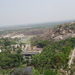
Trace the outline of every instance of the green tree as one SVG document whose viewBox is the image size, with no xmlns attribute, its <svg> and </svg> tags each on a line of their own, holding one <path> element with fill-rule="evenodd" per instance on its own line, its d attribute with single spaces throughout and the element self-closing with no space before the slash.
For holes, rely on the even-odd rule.
<svg viewBox="0 0 75 75">
<path fill-rule="evenodd" d="M 17 54 L 19 54 L 23 51 L 20 49 L 19 49 L 17 50 Z"/>
<path fill-rule="evenodd" d="M 56 75 L 56 73 L 52 70 L 48 71 L 47 71 L 42 75 Z"/>
</svg>

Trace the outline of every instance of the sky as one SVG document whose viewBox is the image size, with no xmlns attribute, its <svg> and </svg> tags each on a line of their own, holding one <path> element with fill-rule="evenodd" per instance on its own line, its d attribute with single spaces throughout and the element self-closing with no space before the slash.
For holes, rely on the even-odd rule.
<svg viewBox="0 0 75 75">
<path fill-rule="evenodd" d="M 75 20 L 75 0 L 0 0 L 0 26 L 6 26 L 10 25 L 9 26 L 15 25 L 19 25 L 26 24 L 24 25 L 29 24 L 41 23 L 50 22 L 58 21 L 69 20 Z"/>
</svg>

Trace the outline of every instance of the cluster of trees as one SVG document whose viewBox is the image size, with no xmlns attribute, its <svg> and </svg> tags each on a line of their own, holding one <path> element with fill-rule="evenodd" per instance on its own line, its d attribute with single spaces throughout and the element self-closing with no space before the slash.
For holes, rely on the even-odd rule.
<svg viewBox="0 0 75 75">
<path fill-rule="evenodd" d="M 21 54 L 7 54 L 2 52 L 1 54 L 0 52 L 0 67 L 3 69 L 7 69 L 20 66 L 22 64 L 23 58 Z"/>
<path fill-rule="evenodd" d="M 44 48 L 43 47 L 51 44 L 52 43 L 53 43 L 54 40 L 51 40 L 51 43 L 50 41 L 46 40 L 34 40 L 36 41 L 31 41 L 31 44 L 40 48 Z"/>
<path fill-rule="evenodd" d="M 10 52 L 8 53 L 14 53 L 18 54 L 16 53 L 20 54 L 22 52 L 21 47 L 17 46 L 14 45 L 18 43 L 16 41 L 19 39 L 15 40 L 17 39 L 7 38 L 1 38 L 0 41 L 0 48 L 2 51 L 3 53 L 5 50 L 6 53 Z M 13 46 L 12 47 L 12 45 L 13 45 Z"/>
<path fill-rule="evenodd" d="M 41 72 L 39 73 L 42 73 L 46 71 L 47 70 L 49 70 L 54 69 L 52 70 L 56 69 L 54 70 L 62 68 L 65 69 L 67 68 L 67 63 L 69 60 L 69 55 L 71 51 L 74 47 L 75 43 L 75 38 L 67 38 L 67 39 L 59 41 L 53 42 L 51 44 L 51 41 L 49 45 L 49 42 L 44 42 L 46 44 L 43 46 L 43 50 L 42 53 L 38 55 L 34 55 L 32 58 L 31 64 L 29 64 L 33 66 Z M 43 41 L 40 42 L 42 43 Z M 38 43 L 39 45 L 39 42 Z"/>
<path fill-rule="evenodd" d="M 67 68 L 67 64 L 69 60 L 69 55 L 71 51 L 74 47 L 75 43 L 75 38 L 67 38 L 67 39 L 59 41 L 55 41 L 53 40 L 49 41 L 45 40 L 37 40 L 32 42 L 32 45 L 36 45 L 41 48 L 43 48 L 43 50 L 41 54 L 33 55 L 32 57 L 32 61 L 29 61 L 29 63 L 27 59 L 27 63 L 25 59 L 24 61 L 23 58 L 21 54 L 20 55 L 21 50 L 19 49 L 17 52 L 17 54 L 12 54 L 8 51 L 10 50 L 4 51 L 6 52 L 1 52 L 0 55 L 0 67 L 3 69 L 7 69 L 17 67 L 23 64 L 24 63 L 25 65 L 25 63 L 27 64 L 28 62 L 28 65 L 35 67 L 33 74 L 34 75 L 40 75 L 40 73 L 44 75 L 58 75 L 59 70 L 58 72 L 58 70 L 61 68 L 65 69 Z M 8 43 L 12 41 L 6 40 L 5 40 L 7 43 L 5 47 L 10 45 L 12 43 Z M 2 44 L 2 41 L 4 44 L 4 42 L 1 38 L 0 42 L 1 42 L 0 44 Z M 17 73 L 19 73 L 18 71 Z M 29 75 L 31 75 L 30 73 Z"/>
<path fill-rule="evenodd" d="M 0 46 L 8 46 L 12 44 L 16 44 L 15 39 L 7 38 L 1 38 L 0 41 Z"/>
<path fill-rule="evenodd" d="M 10 69 L 11 71 L 11 69 L 19 66 L 23 64 L 24 60 L 22 55 L 20 54 L 22 50 L 20 49 L 22 48 L 18 48 L 14 49 L 16 48 L 11 46 L 11 45 L 16 44 L 15 39 L 7 38 L 0 38 L 0 50 L 1 48 L 0 57 L 0 73 L 3 73 L 1 74 L 6 73 L 10 70 L 7 69 Z M 13 55 L 12 53 L 13 51 Z"/>
</svg>

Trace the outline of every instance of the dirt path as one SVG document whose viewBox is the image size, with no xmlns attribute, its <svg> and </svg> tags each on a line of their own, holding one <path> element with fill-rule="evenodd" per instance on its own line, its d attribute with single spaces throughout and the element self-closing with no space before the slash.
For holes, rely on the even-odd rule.
<svg viewBox="0 0 75 75">
<path fill-rule="evenodd" d="M 73 64 L 73 60 L 75 56 L 75 47 L 74 50 L 72 52 L 71 57 L 68 63 L 69 68 L 71 68 L 71 64 Z"/>
</svg>

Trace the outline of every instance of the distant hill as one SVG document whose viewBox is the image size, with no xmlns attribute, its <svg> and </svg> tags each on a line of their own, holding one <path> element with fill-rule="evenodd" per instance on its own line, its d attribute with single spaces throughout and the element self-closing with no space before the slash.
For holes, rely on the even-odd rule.
<svg viewBox="0 0 75 75">
<path fill-rule="evenodd" d="M 10 34 L 13 35 L 11 34 L 17 35 L 21 34 L 28 35 L 36 35 L 43 34 L 43 32 L 48 32 L 47 31 L 48 29 L 52 29 L 53 27 L 58 25 L 61 24 L 71 22 L 74 20 L 70 20 L 68 21 L 63 21 L 53 22 L 45 23 L 35 24 L 21 25 L 17 25 L 13 26 L 15 25 L 9 26 L 4 27 L 0 26 L 0 35 L 3 36 L 9 34 Z M 48 33 L 46 33 L 46 34 L 47 34 Z M 49 38 L 50 38 L 50 37 L 49 36 Z"/>
<path fill-rule="evenodd" d="M 58 40 L 65 39 L 69 37 L 75 37 L 75 22 L 70 22 L 68 23 L 60 24 L 52 28 L 47 28 L 44 32 L 43 34 L 36 38 L 34 39 L 38 39 L 49 40 L 53 39 Z"/>
<path fill-rule="evenodd" d="M 5 28 L 12 28 L 16 27 L 14 28 L 26 27 L 39 28 L 44 27 L 42 28 L 48 27 L 52 27 L 56 25 L 66 23 L 74 21 L 75 20 L 66 20 L 64 21 L 59 21 L 49 22 L 43 23 L 39 23 L 35 24 L 37 23 L 33 24 L 27 24 L 15 25 L 9 25 L 3 26 L 5 25 L 0 25 L 0 29 Z"/>
<path fill-rule="evenodd" d="M 65 23 L 71 22 L 75 21 L 75 20 L 68 20 L 64 21 L 58 21 L 52 22 L 42 23 L 34 24 L 22 25 L 24 26 L 28 26 L 32 28 L 33 29 L 42 29 L 47 28 L 51 28 L 57 25 Z"/>
</svg>

